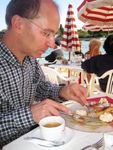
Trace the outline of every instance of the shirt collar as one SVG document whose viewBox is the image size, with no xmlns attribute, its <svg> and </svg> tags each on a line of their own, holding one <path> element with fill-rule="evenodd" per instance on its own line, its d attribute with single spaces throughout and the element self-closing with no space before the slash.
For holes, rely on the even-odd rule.
<svg viewBox="0 0 113 150">
<path fill-rule="evenodd" d="M 21 64 L 16 57 L 10 50 L 11 49 L 7 48 L 7 46 L 2 42 L 0 42 L 0 55 L 2 59 L 5 59 L 10 63 L 15 66 L 19 65 L 20 67 Z M 24 63 L 27 64 L 28 64 L 29 60 L 30 62 L 30 57 L 29 56 L 25 58 Z"/>
</svg>

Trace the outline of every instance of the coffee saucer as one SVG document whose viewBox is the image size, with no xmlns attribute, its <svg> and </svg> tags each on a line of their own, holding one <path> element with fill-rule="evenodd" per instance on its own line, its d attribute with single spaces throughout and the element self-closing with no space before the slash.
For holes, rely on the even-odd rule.
<svg viewBox="0 0 113 150">
<path fill-rule="evenodd" d="M 64 139 L 63 139 L 65 143 L 65 144 L 69 142 L 74 136 L 74 133 L 72 129 L 67 127 L 66 127 L 64 135 Z"/>
<path fill-rule="evenodd" d="M 74 134 L 73 130 L 67 127 L 65 128 L 64 137 L 61 142 L 60 140 L 60 143 L 63 143 L 55 146 L 49 146 L 52 147 L 58 147 L 62 146 L 66 144 L 70 141 L 71 141 L 72 137 L 73 139 Z M 38 140 L 28 140 L 28 142 L 30 142 L 36 145 L 43 147 L 49 147 L 48 144 L 48 142 L 45 142 L 45 145 L 43 141 L 41 142 L 40 140 L 40 144 Z M 33 132 L 32 135 L 28 136 L 31 137 L 35 137 L 39 139 L 42 139 L 40 132 L 40 129 L 39 128 Z"/>
</svg>

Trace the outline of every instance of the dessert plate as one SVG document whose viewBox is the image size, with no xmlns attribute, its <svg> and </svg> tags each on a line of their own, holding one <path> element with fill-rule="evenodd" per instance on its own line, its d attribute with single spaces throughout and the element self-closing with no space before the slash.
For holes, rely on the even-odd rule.
<svg viewBox="0 0 113 150">
<path fill-rule="evenodd" d="M 107 123 L 104 122 L 99 120 L 99 118 L 95 117 L 97 118 L 89 117 L 90 118 L 86 117 L 82 118 L 84 119 L 83 121 L 79 121 L 75 118 L 67 115 L 63 115 L 63 116 L 66 121 L 66 125 L 71 128 L 81 131 L 90 132 L 101 132 L 101 133 L 105 132 L 109 132 L 113 131 L 113 122 Z M 85 109 L 83 105 L 82 107 L 79 103 L 71 101 L 70 101 L 68 102 L 64 102 L 63 104 L 71 109 L 73 113 L 78 109 Z M 89 98 L 88 101 L 91 102 L 91 101 L 95 102 L 93 101 L 98 102 L 101 98 L 105 98 L 109 101 L 108 102 L 112 104 L 113 103 L 113 99 L 109 97 L 105 96 L 101 97 Z"/>
</svg>

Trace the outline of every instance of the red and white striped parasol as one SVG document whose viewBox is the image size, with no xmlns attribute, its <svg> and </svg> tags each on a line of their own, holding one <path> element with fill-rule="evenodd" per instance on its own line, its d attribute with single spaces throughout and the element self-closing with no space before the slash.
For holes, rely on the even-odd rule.
<svg viewBox="0 0 113 150">
<path fill-rule="evenodd" d="M 101 31 L 99 30 L 106 31 L 113 31 L 113 26 L 98 26 L 91 24 L 86 24 L 88 23 L 84 24 L 84 26 L 82 28 L 83 30 L 88 31 Z"/>
<path fill-rule="evenodd" d="M 96 25 L 102 26 L 106 25 L 104 26 L 112 26 L 113 22 L 113 0 L 84 0 L 78 8 L 78 17 L 81 21 L 89 23 Z"/>
<path fill-rule="evenodd" d="M 69 51 L 69 61 L 70 59 L 70 54 L 72 50 L 75 51 L 80 51 L 80 44 L 78 36 L 77 27 L 75 22 L 75 18 L 72 4 L 69 4 L 68 7 L 67 15 L 66 19 L 65 28 L 64 26 L 64 31 L 61 43 L 62 49 L 66 49 L 64 50 Z"/>
</svg>

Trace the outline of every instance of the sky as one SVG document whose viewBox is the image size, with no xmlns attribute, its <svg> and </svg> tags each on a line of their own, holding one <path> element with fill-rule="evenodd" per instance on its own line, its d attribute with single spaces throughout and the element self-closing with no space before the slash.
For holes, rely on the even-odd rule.
<svg viewBox="0 0 113 150">
<path fill-rule="evenodd" d="M 64 26 L 67 13 L 68 6 L 70 3 L 73 4 L 74 11 L 76 22 L 77 27 L 78 29 L 82 28 L 83 24 L 80 20 L 77 19 L 77 7 L 81 4 L 83 0 L 53 0 L 56 1 L 56 2 L 59 6 L 60 14 L 61 18 L 61 22 L 60 23 Z M 0 30 L 1 30 L 6 28 L 5 19 L 5 15 L 6 7 L 7 5 L 10 0 L 0 0 Z"/>
</svg>

